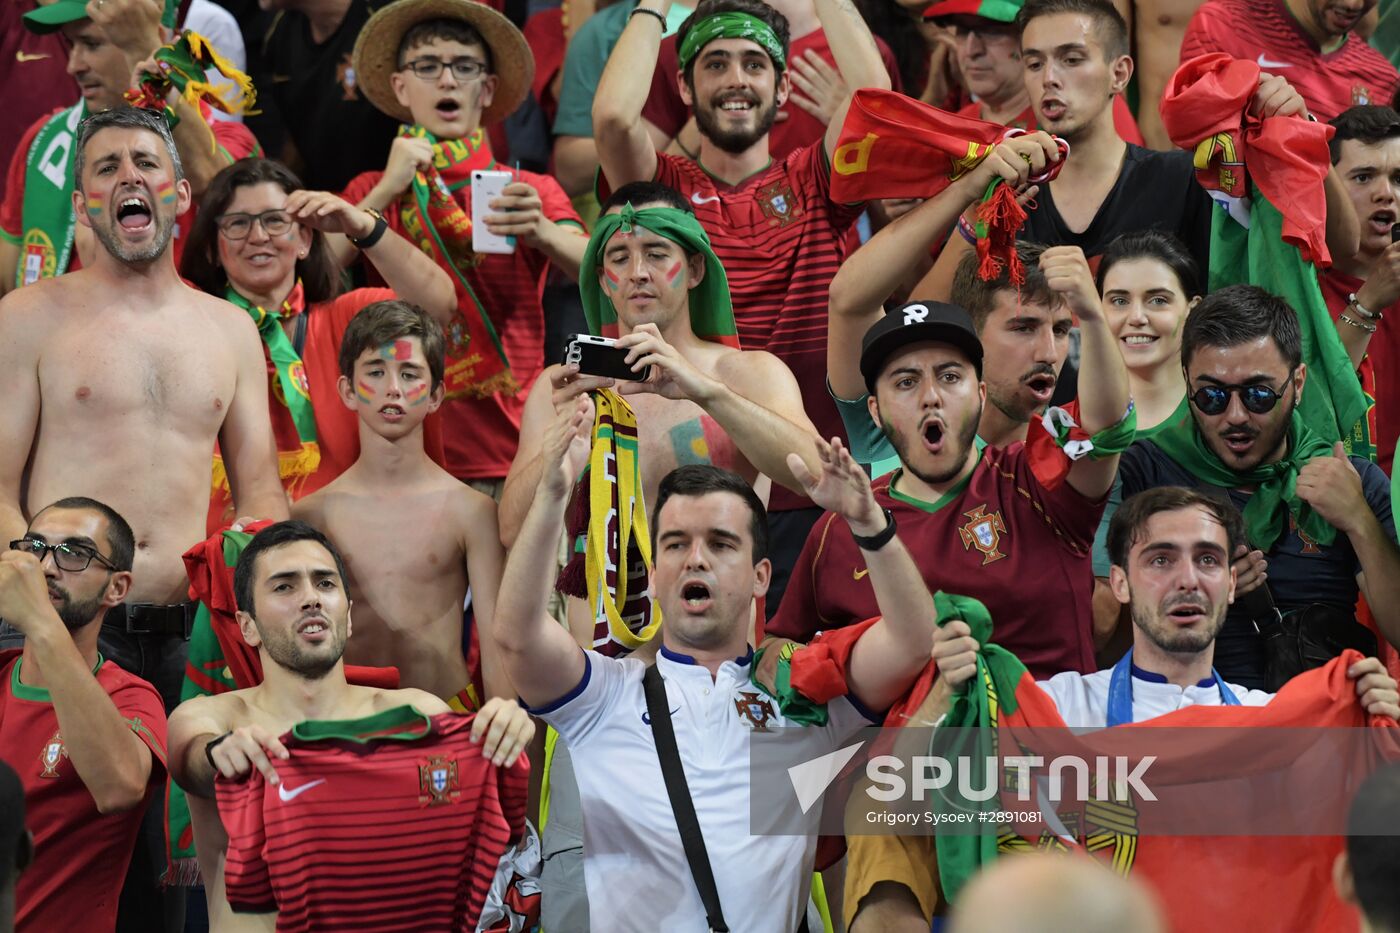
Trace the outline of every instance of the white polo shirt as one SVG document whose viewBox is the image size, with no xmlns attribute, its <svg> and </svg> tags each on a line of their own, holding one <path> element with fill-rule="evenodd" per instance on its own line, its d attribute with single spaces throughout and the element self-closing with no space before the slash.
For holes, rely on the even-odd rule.
<svg viewBox="0 0 1400 933">
<path fill-rule="evenodd" d="M 1109 688 L 1113 671 L 1109 668 L 1087 675 L 1065 671 L 1037 684 L 1052 698 L 1064 722 L 1070 727 L 1102 727 L 1106 725 Z M 1133 722 L 1140 722 L 1193 706 L 1221 706 L 1222 702 L 1219 689 L 1213 677 L 1183 688 L 1169 683 L 1165 677 L 1131 665 Z M 1226 687 L 1231 690 L 1243 706 L 1265 706 L 1275 695 L 1227 683 Z"/>
<path fill-rule="evenodd" d="M 619 933 L 704 933 L 707 929 L 705 912 L 689 867 L 661 771 L 642 686 L 645 663 L 630 658 L 614 659 L 586 652 L 586 669 L 579 684 L 556 702 L 531 711 L 555 728 L 569 745 L 582 803 L 584 866 L 592 929 Z M 750 740 L 781 731 L 783 744 L 799 741 L 801 761 L 831 753 L 860 728 L 877 723 L 844 697 L 828 703 L 828 725 L 807 727 L 799 733 L 777 712 L 777 702 L 750 683 L 751 655 L 723 663 L 715 677 L 691 658 L 661 647 L 656 663 L 664 679 L 679 753 L 714 875 L 724 917 L 733 933 L 795 933 L 808 900 L 820 806 L 802 818 L 793 803 L 792 819 L 809 827 L 805 835 L 753 835 L 750 831 Z M 770 775 L 774 782 L 788 779 L 781 773 Z"/>
</svg>

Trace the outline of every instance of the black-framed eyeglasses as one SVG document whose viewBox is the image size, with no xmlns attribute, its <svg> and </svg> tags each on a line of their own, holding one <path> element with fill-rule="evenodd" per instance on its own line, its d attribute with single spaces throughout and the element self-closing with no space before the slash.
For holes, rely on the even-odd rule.
<svg viewBox="0 0 1400 933">
<path fill-rule="evenodd" d="M 1220 386 L 1203 386 L 1189 396 L 1192 402 L 1201 413 L 1211 416 L 1222 414 L 1229 406 L 1231 394 L 1238 393 L 1244 408 L 1254 414 L 1265 414 L 1273 410 L 1284 394 L 1265 384 L 1253 384 L 1247 385 L 1233 384 Z"/>
<path fill-rule="evenodd" d="M 115 565 L 96 551 L 86 547 L 61 542 L 54 544 L 31 538 L 13 539 L 9 544 L 9 549 L 33 554 L 41 563 L 48 552 L 53 552 L 56 567 L 66 572 L 81 572 L 86 570 L 92 561 L 96 560 L 109 570 L 116 571 Z"/>
<path fill-rule="evenodd" d="M 216 218 L 215 223 L 223 235 L 230 240 L 244 240 L 250 235 L 254 222 L 258 223 L 268 236 L 279 236 L 289 231 L 294 221 L 284 210 L 276 209 L 257 214 L 241 213 L 227 213 Z"/>
<path fill-rule="evenodd" d="M 420 58 L 407 63 L 403 66 L 403 70 L 410 70 L 417 77 L 424 80 L 437 80 L 445 67 L 450 67 L 454 78 L 463 83 L 471 82 L 485 75 L 488 66 L 483 62 L 474 58 L 462 57 L 448 62 L 435 58 Z"/>
</svg>

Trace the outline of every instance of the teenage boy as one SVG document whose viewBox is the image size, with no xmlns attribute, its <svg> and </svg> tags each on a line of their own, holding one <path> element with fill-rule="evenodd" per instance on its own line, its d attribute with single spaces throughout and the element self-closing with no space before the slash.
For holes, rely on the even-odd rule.
<svg viewBox="0 0 1400 933">
<path fill-rule="evenodd" d="M 363 208 L 382 212 L 388 227 L 408 237 L 436 259 L 457 282 L 460 318 L 448 332 L 443 444 L 449 472 L 497 496 L 515 454 L 526 390 L 542 370 L 545 326 L 540 294 L 550 263 L 575 279 L 587 241 L 567 196 L 552 177 L 516 170 L 484 222 L 491 233 L 517 238 L 512 253 L 482 255 L 471 250 L 472 170 L 497 169 L 484 128 L 507 117 L 528 94 L 535 63 L 522 34 L 503 15 L 470 0 L 402 0 L 385 6 L 365 23 L 352 60 L 360 89 L 380 109 L 407 124 L 393 144 L 384 172 L 363 173 L 350 183 L 343 197 Z M 335 238 L 341 260 L 348 263 L 354 255 L 347 240 Z"/>
<path fill-rule="evenodd" d="M 489 630 L 504 559 L 497 531 L 496 503 L 457 480 L 427 457 L 423 440 L 423 420 L 443 403 L 444 338 L 441 328 L 421 309 L 402 301 L 380 301 L 366 307 L 351 320 L 341 345 L 339 390 L 343 403 L 359 415 L 360 456 L 337 480 L 295 504 L 293 515 L 324 531 L 344 552 L 349 592 L 356 604 L 357 639 L 346 647 L 349 663 L 396 666 L 402 685 L 435 694 L 463 713 L 479 707 L 480 693 L 463 652 L 463 606 L 470 586 L 474 620 L 483 632 Z M 496 676 L 494 640 L 480 637 L 485 685 L 490 695 L 509 695 L 509 685 Z"/>
</svg>

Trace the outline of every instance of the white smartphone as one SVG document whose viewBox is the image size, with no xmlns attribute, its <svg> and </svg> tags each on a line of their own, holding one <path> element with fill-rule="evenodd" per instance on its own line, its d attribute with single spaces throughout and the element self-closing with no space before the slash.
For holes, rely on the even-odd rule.
<svg viewBox="0 0 1400 933">
<path fill-rule="evenodd" d="M 490 202 L 501 196 L 504 188 L 514 180 L 512 172 L 495 170 L 473 170 L 471 175 L 472 195 L 472 247 L 474 252 L 492 254 L 509 254 L 515 252 L 515 237 L 495 235 L 486 226 L 485 217 L 495 212 L 490 208 Z"/>
</svg>

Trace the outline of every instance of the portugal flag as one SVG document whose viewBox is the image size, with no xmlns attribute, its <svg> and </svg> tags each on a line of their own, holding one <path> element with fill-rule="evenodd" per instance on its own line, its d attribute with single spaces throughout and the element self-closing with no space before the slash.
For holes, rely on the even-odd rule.
<svg viewBox="0 0 1400 933">
<path fill-rule="evenodd" d="M 1333 128 L 1295 116 L 1262 119 L 1247 112 L 1259 80 L 1259 65 L 1213 52 L 1182 64 L 1169 82 L 1160 108 L 1165 127 L 1176 145 L 1194 153 L 1197 179 L 1221 208 L 1213 218 L 1209 290 L 1236 284 L 1253 284 L 1285 299 L 1297 313 L 1303 339 L 1303 361 L 1308 367 L 1308 385 L 1298 407 L 1311 429 L 1329 442 L 1352 442 L 1354 430 L 1365 421 L 1367 404 L 1362 387 L 1339 338 L 1318 285 L 1316 268 L 1331 264 L 1325 240 L 1326 212 L 1323 181 L 1330 167 L 1328 144 Z"/>
</svg>

